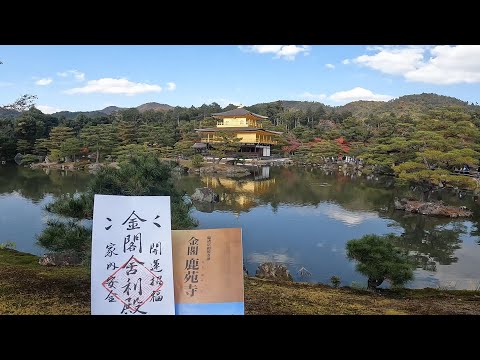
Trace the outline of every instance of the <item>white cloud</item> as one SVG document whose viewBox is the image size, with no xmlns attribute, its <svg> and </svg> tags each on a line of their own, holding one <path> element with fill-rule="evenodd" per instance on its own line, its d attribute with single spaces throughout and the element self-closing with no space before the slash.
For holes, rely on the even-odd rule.
<svg viewBox="0 0 480 360">
<path fill-rule="evenodd" d="M 412 81 L 437 84 L 441 84 L 476 83 L 480 82 L 480 45 L 460 45 L 458 46 L 435 46 L 429 50 L 431 56 L 426 63 L 412 71 L 408 72 L 404 75 L 407 80 Z"/>
<path fill-rule="evenodd" d="M 351 62 L 380 71 L 387 74 L 396 75 L 401 75 L 406 73 L 406 72 L 414 70 L 422 64 L 423 60 L 423 54 L 425 50 L 424 48 L 413 47 L 391 48 L 381 48 L 380 46 L 377 53 L 372 55 L 362 55 L 352 60 Z"/>
<path fill-rule="evenodd" d="M 321 100 L 326 98 L 327 96 L 324 94 L 314 94 L 309 92 L 305 92 L 300 95 L 301 98 L 314 99 Z"/>
<path fill-rule="evenodd" d="M 266 53 L 276 53 L 281 50 L 281 49 L 283 45 L 254 45 L 250 46 L 245 47 L 247 48 L 242 47 L 240 48 L 245 49 L 248 51 L 256 52 L 261 54 Z"/>
<path fill-rule="evenodd" d="M 325 67 L 329 69 L 335 69 L 335 65 L 328 63 L 324 65 L 326 66 Z"/>
<path fill-rule="evenodd" d="M 353 101 L 362 100 L 385 101 L 393 99 L 395 97 L 388 95 L 380 94 L 376 94 L 369 90 L 361 87 L 356 87 L 352 89 L 345 91 L 341 91 L 334 93 L 327 98 L 336 102 L 340 102 L 345 103 Z"/>
<path fill-rule="evenodd" d="M 276 53 L 278 57 L 283 58 L 287 60 L 294 60 L 296 55 L 300 53 L 304 53 L 305 56 L 309 53 L 309 49 L 311 49 L 307 46 L 287 45 L 285 46 L 284 46 Z"/>
<path fill-rule="evenodd" d="M 366 49 L 368 51 L 374 51 L 381 50 L 385 47 L 386 47 L 388 46 L 381 47 L 383 46 L 367 46 Z"/>
<path fill-rule="evenodd" d="M 355 226 L 363 223 L 370 220 L 374 219 L 378 219 L 378 214 L 374 212 L 363 211 L 359 210 L 348 210 L 336 204 L 328 204 L 326 203 L 316 208 L 310 207 L 295 207 L 291 209 L 300 215 L 311 216 L 322 215 L 334 220 L 342 222 L 348 226 Z M 320 242 L 316 244 L 318 247 L 322 247 L 326 244 L 324 242 Z"/>
<path fill-rule="evenodd" d="M 348 59 L 344 59 L 342 62 L 342 64 L 346 65 L 350 64 L 350 60 Z"/>
<path fill-rule="evenodd" d="M 62 72 L 58 72 L 57 75 L 61 77 L 67 77 L 72 76 L 78 81 L 84 81 L 85 79 L 85 73 L 81 72 L 77 70 L 73 69 L 74 70 L 69 70 Z"/>
<path fill-rule="evenodd" d="M 53 81 L 53 79 L 49 78 L 43 78 L 38 80 L 34 83 L 37 85 L 44 86 L 51 84 Z"/>
<path fill-rule="evenodd" d="M 298 54 L 303 53 L 304 55 L 308 55 L 310 51 L 310 46 L 306 45 L 253 45 L 249 46 L 240 46 L 240 50 L 247 52 L 255 52 L 261 54 L 274 54 L 276 58 L 281 58 L 289 61 L 293 61 Z"/>
<path fill-rule="evenodd" d="M 167 85 L 166 90 L 168 91 L 172 91 L 176 89 L 176 84 L 173 82 L 168 82 Z"/>
<path fill-rule="evenodd" d="M 66 90 L 65 93 L 70 94 L 89 94 L 94 93 L 115 94 L 119 94 L 131 96 L 144 93 L 155 92 L 161 92 L 162 88 L 158 85 L 152 84 L 131 82 L 125 78 L 100 78 L 102 79 L 88 81 L 86 85 L 82 87 L 79 87 Z"/>
<path fill-rule="evenodd" d="M 340 221 L 344 223 L 348 226 L 353 226 L 358 225 L 368 220 L 378 218 L 378 215 L 374 213 L 359 211 L 351 211 L 340 208 L 332 209 L 326 213 L 329 218 Z"/>
<path fill-rule="evenodd" d="M 383 101 L 387 101 L 393 99 L 394 97 L 389 95 L 379 94 L 374 93 L 370 90 L 360 87 L 356 87 L 350 90 L 336 92 L 330 95 L 322 94 L 317 94 L 311 93 L 307 91 L 299 95 L 301 99 L 302 98 L 308 99 L 332 101 L 337 105 L 341 103 L 344 104 L 353 101 L 362 100 Z"/>
<path fill-rule="evenodd" d="M 441 85 L 445 85 L 465 83 L 480 83 L 480 45 L 459 45 L 455 46 L 445 45 L 440 46 L 408 46 L 396 47 L 390 46 L 367 48 L 368 51 L 376 51 L 376 53 L 369 55 L 361 55 L 351 61 L 352 62 L 381 72 L 386 74 L 403 76 L 405 80 L 413 82 L 418 82 Z"/>
<path fill-rule="evenodd" d="M 45 114 L 51 114 L 57 112 L 63 111 L 64 110 L 56 107 L 55 107 L 47 105 L 36 105 L 35 107 L 39 110 Z"/>
<path fill-rule="evenodd" d="M 77 71 L 74 71 L 73 73 L 76 80 L 80 81 L 84 81 L 85 79 L 85 74 Z"/>
</svg>

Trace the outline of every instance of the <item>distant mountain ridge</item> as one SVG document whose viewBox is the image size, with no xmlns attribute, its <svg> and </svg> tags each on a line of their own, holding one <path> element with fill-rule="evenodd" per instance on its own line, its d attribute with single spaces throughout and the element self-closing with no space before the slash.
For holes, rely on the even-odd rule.
<svg viewBox="0 0 480 360">
<path fill-rule="evenodd" d="M 174 109 L 174 107 L 167 104 L 162 104 L 154 102 L 149 102 L 151 103 L 146 103 L 139 106 L 137 106 L 137 108 L 140 112 L 144 112 L 149 110 L 158 111 L 166 111 Z"/>
<path fill-rule="evenodd" d="M 456 98 L 432 93 L 424 93 L 420 94 L 406 95 L 386 102 L 378 101 L 357 101 L 346 104 L 342 106 L 336 107 L 336 111 L 344 112 L 348 111 L 352 113 L 352 116 L 362 118 L 371 115 L 378 115 L 392 113 L 398 116 L 406 115 L 410 116 L 414 116 L 419 113 L 424 113 L 435 108 L 454 107 L 458 107 L 464 110 L 480 110 L 480 106 L 471 104 L 465 101 L 460 100 Z"/>
<path fill-rule="evenodd" d="M 64 116 L 69 119 L 74 118 L 79 115 L 83 114 L 89 117 L 96 117 L 101 116 L 110 115 L 118 111 L 129 109 L 129 108 L 120 107 L 114 106 L 109 106 L 103 109 L 87 112 L 78 111 L 78 112 L 63 111 L 54 113 L 51 115 L 56 116 Z M 138 111 L 142 113 L 149 110 L 158 111 L 167 111 L 175 108 L 167 104 L 163 104 L 154 102 L 149 102 L 151 103 L 146 103 L 135 107 Z"/>
<path fill-rule="evenodd" d="M 367 101 L 363 100 L 355 101 L 339 106 L 333 106 L 314 101 L 303 101 L 281 100 L 265 103 L 261 103 L 245 107 L 249 110 L 259 114 L 269 116 L 279 110 L 311 112 L 311 115 L 307 113 L 303 116 L 314 116 L 318 119 L 324 117 L 330 118 L 338 116 L 345 118 L 349 116 L 359 119 L 365 119 L 371 116 L 382 117 L 392 115 L 399 117 L 405 116 L 414 119 L 419 119 L 429 111 L 435 109 L 456 107 L 463 111 L 480 113 L 480 106 L 477 104 L 474 105 L 456 98 L 432 93 L 423 93 L 419 94 L 407 95 L 387 101 Z"/>
<path fill-rule="evenodd" d="M 98 112 L 105 113 L 103 114 L 109 115 L 115 112 L 126 108 L 123 108 L 115 106 L 109 106 L 101 110 L 98 110 Z"/>
<path fill-rule="evenodd" d="M 5 109 L 0 107 L 0 117 L 15 117 L 19 115 L 20 113 L 18 111 L 9 109 Z"/>
<path fill-rule="evenodd" d="M 285 109 L 303 110 L 304 111 L 310 110 L 314 112 L 323 108 L 326 112 L 334 112 L 341 113 L 350 112 L 352 116 L 359 118 L 365 118 L 371 115 L 379 115 L 393 113 L 398 116 L 407 115 L 415 117 L 418 113 L 424 113 L 435 108 L 450 107 L 458 107 L 464 110 L 473 110 L 480 111 L 480 106 L 477 104 L 474 105 L 456 98 L 432 93 L 424 93 L 420 94 L 406 95 L 387 101 L 367 101 L 363 100 L 355 101 L 339 106 L 334 106 L 326 105 L 320 102 L 310 101 L 299 101 L 281 100 L 274 102 L 252 105 L 251 108 L 260 108 L 265 109 L 269 106 L 275 106 L 279 104 Z"/>
<path fill-rule="evenodd" d="M 416 114 L 441 107 L 450 107 L 454 106 L 467 110 L 475 110 L 480 111 L 480 106 L 471 104 L 456 98 L 432 93 L 424 93 L 420 94 L 407 95 L 387 101 L 367 101 L 361 100 L 352 102 L 339 106 L 333 106 L 314 101 L 281 100 L 265 103 L 259 103 L 245 107 L 268 117 L 268 109 L 281 107 L 287 109 L 306 111 L 319 111 L 343 113 L 348 112 L 354 117 L 365 118 L 371 115 L 379 115 L 393 113 L 398 116 L 405 115 L 415 116 Z M 91 117 L 99 117 L 112 114 L 118 111 L 129 109 L 128 108 L 113 106 L 108 106 L 103 109 L 94 111 L 64 111 L 53 113 L 52 116 L 58 117 L 63 116 L 68 119 L 72 119 L 81 114 Z M 135 107 L 139 112 L 143 112 L 151 110 L 156 111 L 169 111 L 176 108 L 170 105 L 153 102 L 149 102 Z M 0 108 L 0 117 L 17 117 L 20 113 L 14 110 L 8 110 Z"/>
</svg>

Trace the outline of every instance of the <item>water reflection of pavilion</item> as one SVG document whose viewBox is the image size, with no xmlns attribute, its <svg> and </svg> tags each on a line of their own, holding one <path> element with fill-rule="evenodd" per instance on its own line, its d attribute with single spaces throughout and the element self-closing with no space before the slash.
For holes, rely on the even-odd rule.
<svg viewBox="0 0 480 360">
<path fill-rule="evenodd" d="M 220 203 L 216 204 L 215 207 L 220 210 L 243 211 L 247 211 L 251 208 L 256 206 L 258 200 L 258 196 L 267 192 L 273 188 L 275 184 L 275 178 L 269 178 L 269 172 L 264 170 L 257 174 L 253 174 L 253 179 L 236 179 L 221 177 L 206 176 L 201 178 L 206 187 L 211 188 L 220 195 Z"/>
<path fill-rule="evenodd" d="M 270 177 L 270 167 L 268 166 L 264 166 L 259 169 L 259 171 L 254 171 L 254 180 L 260 180 L 269 179 Z"/>
<path fill-rule="evenodd" d="M 275 182 L 275 178 L 263 180 L 248 180 L 234 179 L 223 177 L 215 177 L 207 176 L 202 178 L 202 182 L 204 182 L 206 186 L 215 189 L 224 189 L 236 192 L 237 193 L 241 193 L 258 194 L 266 192 Z"/>
</svg>

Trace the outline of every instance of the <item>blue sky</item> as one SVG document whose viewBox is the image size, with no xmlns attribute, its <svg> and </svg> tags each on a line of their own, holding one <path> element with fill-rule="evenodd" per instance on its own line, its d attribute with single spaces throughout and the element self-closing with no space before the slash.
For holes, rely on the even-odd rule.
<svg viewBox="0 0 480 360">
<path fill-rule="evenodd" d="M 101 46 L 37 46 L 0 46 L 0 105 L 9 103 L 25 93 L 38 95 L 37 107 L 47 113 L 61 110 L 86 111 L 101 109 L 110 105 L 133 107 L 148 102 L 156 102 L 182 106 L 199 106 L 204 103 L 216 102 L 225 107 L 230 103 L 247 105 L 278 100 L 298 100 L 319 101 L 331 105 L 342 105 L 353 100 L 387 100 L 407 94 L 430 92 L 451 96 L 474 103 L 480 100 L 480 46 L 469 45 L 461 46 L 311 46 L 303 45 L 185 46 L 139 46 Z"/>
</svg>

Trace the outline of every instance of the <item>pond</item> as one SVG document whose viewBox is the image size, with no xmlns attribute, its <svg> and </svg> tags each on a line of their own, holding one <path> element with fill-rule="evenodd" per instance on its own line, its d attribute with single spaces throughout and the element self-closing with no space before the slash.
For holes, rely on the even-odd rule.
<svg viewBox="0 0 480 360">
<path fill-rule="evenodd" d="M 215 205 L 196 204 L 192 215 L 199 220 L 199 228 L 241 227 L 243 231 L 243 247 L 246 269 L 253 275 L 259 264 L 268 260 L 286 264 L 295 280 L 328 283 L 333 275 L 340 277 L 342 285 L 366 285 L 366 278 L 355 271 L 355 264 L 346 258 L 345 245 L 347 241 L 370 233 L 381 234 L 394 233 L 402 236 L 398 246 L 414 253 L 419 260 L 419 267 L 415 272 L 415 279 L 406 285 L 412 288 L 434 287 L 464 289 L 478 289 L 480 282 L 480 236 L 480 206 L 473 195 L 464 192 L 440 190 L 428 193 L 429 200 L 441 200 L 454 206 L 466 206 L 474 212 L 474 216 L 467 220 L 438 218 L 406 213 L 394 209 L 393 202 L 395 197 L 413 196 L 419 198 L 426 195 L 412 188 L 395 185 L 394 179 L 347 175 L 340 173 L 328 173 L 323 170 L 294 167 L 261 167 L 253 169 L 252 176 L 236 180 L 223 177 L 201 176 L 182 176 L 176 182 L 179 189 L 191 195 L 197 187 L 209 186 L 220 194 L 221 201 Z M 82 192 L 89 178 L 89 174 L 78 172 L 33 170 L 19 167 L 0 167 L 0 242 L 13 241 L 18 250 L 41 255 L 45 250 L 35 245 L 35 235 L 40 233 L 51 216 L 42 209 L 58 194 Z M 310 275 L 299 270 L 305 268 Z"/>
</svg>

